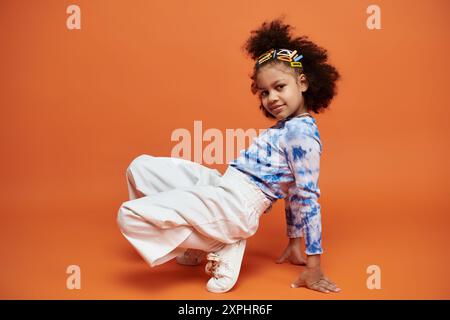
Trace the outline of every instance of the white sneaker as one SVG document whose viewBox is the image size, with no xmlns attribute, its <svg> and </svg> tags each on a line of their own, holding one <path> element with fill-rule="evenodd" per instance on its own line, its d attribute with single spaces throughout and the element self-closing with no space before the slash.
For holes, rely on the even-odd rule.
<svg viewBox="0 0 450 320">
<path fill-rule="evenodd" d="M 176 260 L 178 264 L 191 266 L 195 266 L 201 264 L 203 259 L 206 255 L 206 252 L 200 250 L 192 249 L 188 249 L 181 255 L 176 257 Z"/>
<path fill-rule="evenodd" d="M 207 258 L 208 262 L 205 268 L 206 273 L 212 275 L 206 286 L 207 290 L 214 293 L 223 293 L 229 291 L 235 284 L 238 278 L 244 253 L 246 244 L 246 240 L 241 240 L 233 244 L 226 245 L 221 249 L 215 252 L 207 254 Z"/>
</svg>

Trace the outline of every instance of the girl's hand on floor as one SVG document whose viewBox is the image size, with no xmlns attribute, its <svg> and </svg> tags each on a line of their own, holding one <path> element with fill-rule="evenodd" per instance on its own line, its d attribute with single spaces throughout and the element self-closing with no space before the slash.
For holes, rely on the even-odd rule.
<svg viewBox="0 0 450 320">
<path fill-rule="evenodd" d="M 291 285 L 293 288 L 304 287 L 313 290 L 326 293 L 338 292 L 342 290 L 334 283 L 326 277 L 324 275 L 320 268 L 307 268 L 303 271 L 298 279 Z"/>
<path fill-rule="evenodd" d="M 295 265 L 306 265 L 306 259 L 302 256 L 301 251 L 301 249 L 299 243 L 293 242 L 290 241 L 288 245 L 285 249 L 283 253 L 278 259 L 275 263 L 283 263 L 287 261 Z"/>
</svg>

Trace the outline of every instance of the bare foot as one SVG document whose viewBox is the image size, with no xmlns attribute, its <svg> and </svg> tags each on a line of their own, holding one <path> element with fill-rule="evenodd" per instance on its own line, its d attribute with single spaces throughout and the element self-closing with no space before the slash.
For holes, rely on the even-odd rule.
<svg viewBox="0 0 450 320">
<path fill-rule="evenodd" d="M 192 249 L 188 249 L 181 255 L 176 257 L 176 260 L 179 264 L 184 265 L 194 266 L 199 265 L 203 262 L 202 261 L 206 255 L 206 252 L 202 251 L 203 250 Z"/>
</svg>

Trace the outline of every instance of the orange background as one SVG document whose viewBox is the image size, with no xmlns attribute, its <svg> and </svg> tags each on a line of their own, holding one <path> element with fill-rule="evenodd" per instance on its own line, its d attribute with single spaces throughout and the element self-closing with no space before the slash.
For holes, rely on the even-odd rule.
<svg viewBox="0 0 450 320">
<path fill-rule="evenodd" d="M 368 30 L 366 8 L 374 1 L 180 1 L 9 1 L 0 3 L 1 67 L 1 167 L 0 299 L 397 299 L 450 299 L 450 284 L 447 277 L 449 254 L 449 103 L 448 84 L 450 79 L 448 1 L 377 0 L 381 10 L 382 30 Z M 337 96 L 328 111 L 316 117 L 324 146 L 320 180 L 324 253 L 322 263 L 325 273 L 344 290 L 338 295 L 327 295 L 303 289 L 291 289 L 290 284 L 300 274 L 302 267 L 274 263 L 286 244 L 283 201 L 278 201 L 271 213 L 263 217 L 258 233 L 249 240 L 240 278 L 234 290 L 224 295 L 209 294 L 204 287 L 208 278 L 199 267 L 180 267 L 173 261 L 153 269 L 144 262 L 120 233 L 116 221 L 117 209 L 127 198 L 125 171 L 132 159 L 141 154 L 169 156 L 176 143 L 170 140 L 171 133 L 180 127 L 193 131 L 194 121 L 202 121 L 203 129 L 266 128 L 274 123 L 263 116 L 249 88 L 252 63 L 240 49 L 249 34 L 265 20 L 286 14 L 286 22 L 295 26 L 294 34 L 305 34 L 329 51 L 331 61 L 342 74 Z M 72 3 L 81 7 L 81 30 L 68 30 L 66 9 Z M 66 268 L 72 264 L 81 266 L 81 290 L 68 290 Z M 366 267 L 377 264 L 381 269 L 381 290 L 368 290 Z M 226 164 L 209 165 L 224 173 Z"/>
</svg>

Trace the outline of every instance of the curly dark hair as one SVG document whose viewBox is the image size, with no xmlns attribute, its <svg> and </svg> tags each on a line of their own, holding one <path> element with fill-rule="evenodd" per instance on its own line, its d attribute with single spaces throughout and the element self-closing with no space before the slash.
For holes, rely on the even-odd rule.
<svg viewBox="0 0 450 320">
<path fill-rule="evenodd" d="M 303 57 L 301 61 L 303 68 L 291 68 L 288 62 L 276 59 L 263 63 L 264 66 L 269 65 L 282 64 L 288 66 L 291 71 L 295 75 L 305 74 L 309 85 L 307 90 L 303 93 L 306 109 L 317 114 L 329 106 L 332 99 L 337 94 L 336 81 L 342 77 L 335 67 L 327 63 L 328 54 L 326 49 L 320 47 L 308 39 L 308 36 L 300 36 L 293 39 L 290 31 L 292 27 L 282 22 L 282 17 L 269 22 L 264 22 L 259 29 L 251 31 L 251 35 L 242 47 L 251 58 L 256 61 L 260 55 L 271 49 L 282 48 L 293 50 L 297 50 Z M 253 94 L 257 94 L 256 80 L 259 68 L 256 64 L 250 77 L 252 81 L 251 90 Z M 276 118 L 266 110 L 261 103 L 259 107 L 267 118 Z"/>
</svg>

